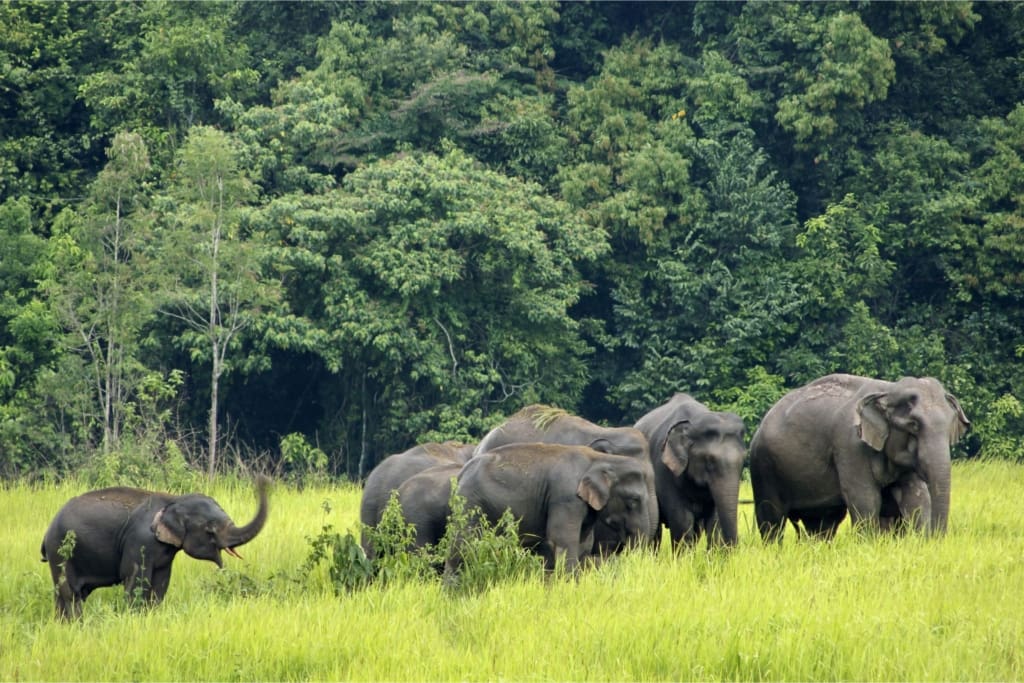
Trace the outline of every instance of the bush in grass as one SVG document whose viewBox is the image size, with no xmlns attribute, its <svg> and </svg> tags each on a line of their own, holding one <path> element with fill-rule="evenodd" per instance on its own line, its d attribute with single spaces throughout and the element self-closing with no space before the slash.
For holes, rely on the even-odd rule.
<svg viewBox="0 0 1024 683">
<path fill-rule="evenodd" d="M 458 496 L 453 485 L 453 492 L 449 501 L 450 513 L 445 535 L 434 552 L 442 561 L 457 552 L 462 561 L 456 574 L 445 574 L 445 585 L 457 593 L 472 593 L 482 591 L 500 582 L 520 579 L 532 573 L 543 572 L 543 559 L 522 546 L 519 540 L 518 522 L 507 509 L 495 524 L 466 510 L 464 498 Z"/>
<path fill-rule="evenodd" d="M 358 542 L 350 531 L 343 535 L 327 523 L 315 537 L 307 537 L 307 541 L 310 545 L 310 551 L 302 568 L 303 574 L 308 575 L 321 562 L 326 563 L 330 580 L 336 596 L 368 585 L 372 575 L 372 564 L 363 552 Z M 321 506 L 326 514 L 330 514 L 331 508 L 327 500 Z"/>
</svg>

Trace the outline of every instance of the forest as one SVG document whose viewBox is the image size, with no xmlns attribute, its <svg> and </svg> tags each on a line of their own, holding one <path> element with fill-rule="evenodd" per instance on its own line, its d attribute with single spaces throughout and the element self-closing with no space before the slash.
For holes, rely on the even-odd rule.
<svg viewBox="0 0 1024 683">
<path fill-rule="evenodd" d="M 953 456 L 1020 460 L 1024 449 L 1024 4 L 953 2 L 153 2 L 3 2 L 0 15 L 0 477 L 58 479 L 73 471 L 100 482 L 106 475 L 250 467 L 290 476 L 360 480 L 382 458 L 422 441 L 473 440 L 526 404 L 549 403 L 606 425 L 629 424 L 679 391 L 744 418 L 748 436 L 782 393 L 832 371 L 880 377 L 934 376 L 959 398 L 973 428 Z"/>
</svg>

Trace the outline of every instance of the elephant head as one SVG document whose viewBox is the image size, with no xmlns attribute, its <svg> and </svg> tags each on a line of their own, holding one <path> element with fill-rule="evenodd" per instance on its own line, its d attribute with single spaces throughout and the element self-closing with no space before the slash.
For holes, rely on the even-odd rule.
<svg viewBox="0 0 1024 683">
<path fill-rule="evenodd" d="M 945 532 L 948 518 L 950 494 L 951 447 L 959 441 L 969 429 L 971 424 L 956 398 L 945 390 L 934 378 L 916 378 L 908 377 L 895 382 L 885 391 L 868 393 L 857 401 L 854 422 L 860 439 L 873 450 L 883 453 L 897 471 L 915 471 L 927 485 L 931 506 L 930 531 Z"/>
<path fill-rule="evenodd" d="M 585 472 L 577 488 L 577 496 L 598 513 L 598 518 L 606 525 L 617 533 L 621 543 L 633 538 L 640 538 L 648 533 L 650 506 L 654 504 L 650 497 L 650 492 L 653 488 L 649 471 L 641 461 L 629 460 L 623 462 L 597 463 Z"/>
<path fill-rule="evenodd" d="M 744 426 L 741 418 L 734 413 L 696 412 L 686 419 L 678 421 L 669 428 L 658 456 L 677 481 L 678 486 L 709 495 L 717 513 L 722 539 L 727 545 L 734 545 L 738 542 L 737 511 L 739 483 L 745 455 L 743 441 Z"/>
<path fill-rule="evenodd" d="M 239 528 L 213 499 L 205 495 L 193 494 L 178 497 L 155 513 L 151 529 L 158 540 L 183 550 L 193 558 L 212 561 L 222 568 L 221 550 L 241 559 L 235 548 L 249 542 L 262 530 L 268 515 L 267 489 L 270 481 L 261 476 L 257 481 L 259 504 L 256 516 L 247 524 Z"/>
</svg>

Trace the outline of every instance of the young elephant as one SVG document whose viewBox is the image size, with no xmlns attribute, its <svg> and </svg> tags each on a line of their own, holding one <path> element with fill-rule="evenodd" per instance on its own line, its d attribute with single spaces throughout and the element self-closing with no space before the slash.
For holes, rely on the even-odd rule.
<svg viewBox="0 0 1024 683">
<path fill-rule="evenodd" d="M 237 527 L 213 499 L 199 494 L 178 496 L 133 488 L 117 487 L 88 492 L 71 499 L 59 511 L 45 533 L 41 547 L 42 561 L 49 562 L 55 589 L 55 603 L 58 616 L 63 619 L 80 618 L 83 603 L 94 589 L 123 583 L 129 598 L 138 590 L 142 599 L 154 603 L 161 602 L 169 585 L 172 561 L 180 550 L 197 559 L 213 561 L 222 568 L 221 550 L 240 558 L 235 548 L 249 542 L 262 530 L 268 515 L 267 491 L 270 481 L 261 475 L 257 480 L 259 506 L 255 516 L 245 527 Z"/>
<path fill-rule="evenodd" d="M 575 570 L 580 558 L 592 552 L 595 524 L 600 520 L 616 533 L 619 541 L 625 543 L 646 533 L 649 517 L 651 481 L 649 465 L 633 458 L 602 453 L 586 447 L 534 443 L 506 445 L 476 456 L 461 469 L 457 491 L 465 500 L 467 509 L 495 524 L 507 508 L 518 521 L 520 543 L 544 556 L 549 569 L 563 556 L 566 567 Z M 456 550 L 448 560 L 445 572 L 457 571 L 461 560 Z"/>
</svg>

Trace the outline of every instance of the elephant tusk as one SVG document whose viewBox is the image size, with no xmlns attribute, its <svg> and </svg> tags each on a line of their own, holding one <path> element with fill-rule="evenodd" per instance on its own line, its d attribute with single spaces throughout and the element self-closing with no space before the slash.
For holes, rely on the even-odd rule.
<svg viewBox="0 0 1024 683">
<path fill-rule="evenodd" d="M 245 559 L 232 547 L 226 547 L 225 550 L 227 553 L 239 559 Z"/>
</svg>

